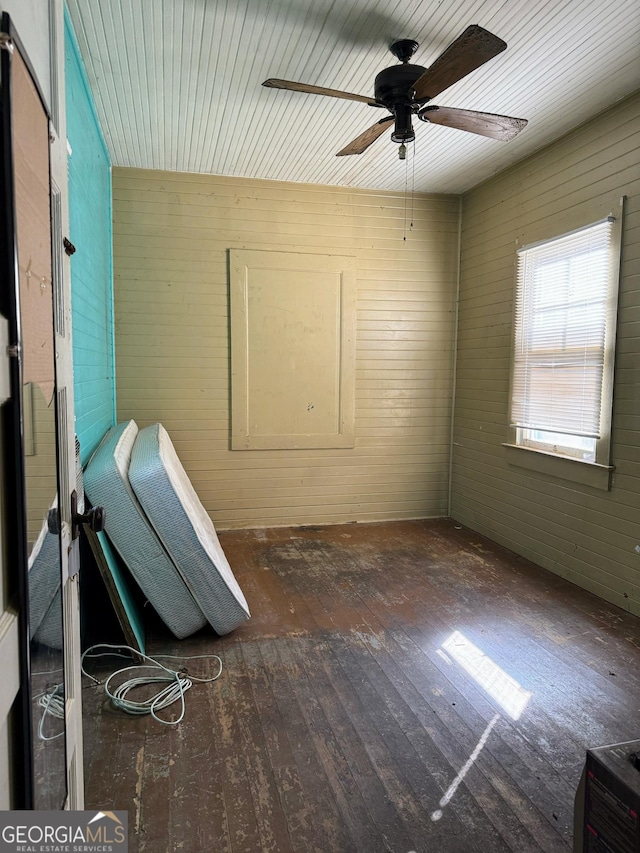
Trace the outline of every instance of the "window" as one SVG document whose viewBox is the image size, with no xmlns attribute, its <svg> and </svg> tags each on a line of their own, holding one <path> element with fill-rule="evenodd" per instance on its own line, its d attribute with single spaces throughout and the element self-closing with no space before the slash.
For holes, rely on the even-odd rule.
<svg viewBox="0 0 640 853">
<path fill-rule="evenodd" d="M 620 221 L 612 217 L 551 240 L 523 247 L 518 253 L 511 398 L 512 445 L 591 463 L 608 466 L 613 382 L 613 368 L 619 267 Z"/>
</svg>

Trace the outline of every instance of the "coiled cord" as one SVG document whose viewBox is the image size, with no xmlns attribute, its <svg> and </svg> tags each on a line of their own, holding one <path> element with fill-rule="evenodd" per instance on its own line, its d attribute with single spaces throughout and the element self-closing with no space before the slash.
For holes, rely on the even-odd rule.
<svg viewBox="0 0 640 853">
<path fill-rule="evenodd" d="M 54 686 L 53 689 L 47 690 L 33 697 L 37 702 L 38 706 L 43 709 L 38 726 L 38 736 L 41 741 L 49 741 L 54 740 L 64 735 L 64 728 L 55 735 L 46 735 L 44 732 L 45 719 L 49 716 L 58 719 L 64 720 L 65 711 L 64 700 L 64 685 L 61 683 Z"/>
<path fill-rule="evenodd" d="M 102 684 L 107 695 L 115 707 L 128 714 L 137 715 L 150 714 L 158 722 L 164 725 L 178 725 L 185 716 L 185 694 L 192 686 L 194 682 L 203 683 L 211 683 L 220 677 L 223 666 L 221 658 L 216 654 L 188 656 L 162 655 L 156 656 L 164 659 L 186 661 L 215 659 L 219 665 L 218 671 L 213 677 L 205 678 L 193 675 L 184 667 L 177 671 L 164 665 L 158 660 L 125 645 L 97 644 L 88 648 L 82 655 L 81 664 L 83 674 L 98 684 Z M 88 673 L 84 665 L 85 657 L 94 658 L 110 656 L 126 657 L 125 650 L 149 663 L 136 664 L 116 670 L 103 682 Z M 167 685 L 151 696 L 141 701 L 128 698 L 129 692 L 151 684 L 160 684 Z M 174 720 L 163 719 L 155 713 L 176 703 L 180 701 L 180 712 L 178 718 Z M 156 674 L 140 675 L 126 679 L 116 686 L 112 686 L 114 679 L 134 671 L 138 674 L 142 668 Z M 96 652 L 97 649 L 107 649 L 108 651 Z"/>
</svg>

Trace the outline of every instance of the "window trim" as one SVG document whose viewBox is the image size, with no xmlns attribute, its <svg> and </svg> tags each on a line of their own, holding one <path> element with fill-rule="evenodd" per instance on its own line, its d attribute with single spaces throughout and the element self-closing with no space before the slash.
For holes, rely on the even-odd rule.
<svg viewBox="0 0 640 853">
<path fill-rule="evenodd" d="M 607 325 L 601 394 L 601 418 L 600 437 L 596 441 L 595 461 L 554 453 L 547 449 L 518 444 L 518 427 L 509 424 L 507 428 L 507 440 L 503 445 L 508 464 L 513 465 L 601 489 L 609 489 L 611 484 L 611 473 L 615 467 L 611 463 L 611 448 L 616 338 L 624 205 L 626 196 L 622 196 L 618 207 L 599 217 L 591 217 L 582 224 L 536 241 L 528 241 L 518 246 L 518 250 L 529 248 L 554 240 L 595 224 L 608 217 L 613 220 L 611 238 L 611 251 L 607 300 Z M 511 343 L 510 378 L 508 405 L 508 417 L 510 421 L 514 382 L 517 269 L 516 257 Z"/>
<path fill-rule="evenodd" d="M 616 467 L 612 465 L 603 465 L 598 463 L 567 456 L 562 456 L 554 453 L 525 446 L 503 443 L 504 453 L 508 465 L 529 470 L 541 474 L 604 490 L 609 490 L 611 486 L 611 476 Z"/>
</svg>

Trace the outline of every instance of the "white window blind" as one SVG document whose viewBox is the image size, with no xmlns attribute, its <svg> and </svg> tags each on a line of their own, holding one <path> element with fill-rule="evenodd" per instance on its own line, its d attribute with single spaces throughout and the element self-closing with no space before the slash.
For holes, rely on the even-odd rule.
<svg viewBox="0 0 640 853">
<path fill-rule="evenodd" d="M 541 430 L 567 435 L 600 438 L 602 387 L 608 329 L 613 218 L 603 221 L 547 242 L 521 249 L 518 253 L 518 260 L 511 418 L 513 427 Z"/>
</svg>

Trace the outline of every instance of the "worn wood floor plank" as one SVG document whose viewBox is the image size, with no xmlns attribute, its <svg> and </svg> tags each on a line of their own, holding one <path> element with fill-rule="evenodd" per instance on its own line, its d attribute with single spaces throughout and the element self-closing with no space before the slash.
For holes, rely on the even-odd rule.
<svg viewBox="0 0 640 853">
<path fill-rule="evenodd" d="M 349 688 L 327 641 L 322 641 L 313 644 L 308 650 L 309 666 L 313 671 L 317 680 L 321 675 L 327 690 L 320 698 L 323 710 L 337 736 L 353 772 L 356 783 L 366 805 L 372 822 L 378 829 L 382 840 L 393 838 L 398 849 L 414 850 L 413 828 L 405 825 L 402 819 L 402 803 L 392 801 L 389 795 L 390 781 L 386 764 L 377 760 L 370 730 L 362 718 L 354 719 L 345 703 Z"/>
<path fill-rule="evenodd" d="M 422 853 L 569 853 L 571 841 L 574 790 L 587 747 L 635 738 L 640 727 L 640 621 L 448 520 L 226 532 L 219 537 L 252 609 L 252 620 L 225 639 L 205 630 L 179 643 L 151 620 L 149 650 L 181 654 L 220 653 L 225 667 L 220 681 L 188 691 L 186 718 L 176 729 L 165 729 L 148 718 L 131 718 L 110 707 L 98 689 L 84 689 L 87 806 L 130 810 L 131 853 Z M 514 697 L 523 701 L 519 715 L 510 713 Z"/>
<path fill-rule="evenodd" d="M 255 804 L 252 776 L 254 772 L 253 758 L 260 755 L 260 732 L 256 738 L 248 738 L 249 732 L 243 722 L 249 709 L 253 709 L 253 700 L 249 678 L 243 663 L 242 651 L 239 645 L 233 641 L 223 640 L 225 676 L 220 682 L 218 689 L 210 692 L 211 713 L 208 726 L 201 735 L 215 740 L 222 763 L 222 787 L 231 853 L 249 853 L 262 848 L 262 839 Z"/>
<path fill-rule="evenodd" d="M 563 781 L 530 745 L 525 738 L 511 736 L 515 728 L 503 718 L 485 748 L 486 752 L 492 754 L 529 796 L 535 792 L 537 801 L 545 806 L 543 813 L 551 824 L 567 838 L 571 833 L 572 816 L 561 810 L 557 801 L 570 798 L 574 789 Z M 453 690 L 449 692 L 448 701 L 464 719 L 478 738 L 499 707 L 491 704 L 474 683 L 465 673 L 455 669 L 440 657 L 432 636 L 404 624 L 404 634 L 415 643 L 418 657 L 423 654 L 436 669 L 450 681 Z M 372 655 L 392 671 L 398 666 L 394 659 L 387 660 L 378 636 L 363 636 L 359 640 L 369 647 L 373 644 Z M 394 628 L 398 626 L 398 619 L 388 620 L 394 614 L 390 611 L 382 617 Z M 437 682 L 434 678 L 432 688 L 443 692 L 445 688 L 435 686 Z M 549 780 L 550 790 L 546 791 L 546 780 Z"/>
<path fill-rule="evenodd" d="M 345 625 L 366 628 L 367 624 L 363 621 L 362 602 L 353 594 L 343 572 L 335 585 L 340 589 L 329 592 L 327 585 L 327 574 L 322 567 L 327 563 L 331 563 L 333 570 L 331 581 L 335 580 L 341 566 L 338 554 L 330 554 L 316 541 L 307 542 L 303 540 L 296 543 L 294 548 L 287 544 L 282 555 L 283 562 L 288 566 L 287 574 L 293 566 L 295 557 L 307 565 L 306 572 L 295 571 L 292 575 L 315 593 L 316 605 L 314 616 L 318 623 L 343 629 L 344 612 L 348 613 Z M 401 803 L 409 813 L 405 815 L 405 822 L 409 825 L 421 822 L 411 810 L 411 798 L 400 784 L 393 785 L 393 781 L 404 776 L 406 756 L 395 766 L 389 761 L 386 746 L 374 758 L 378 776 L 391 786 L 390 797 L 396 803 Z M 423 824 L 414 837 L 414 846 L 419 846 L 418 838 L 429 837 L 431 843 L 443 844 L 434 825 Z M 374 730 L 365 728 L 367 748 L 371 751 L 376 743 Z M 359 709 L 356 713 L 361 730 L 369 713 Z M 517 836 L 514 841 L 516 848 L 528 849 L 522 836 Z M 384 729 L 384 735 L 388 741 L 393 733 L 388 724 Z M 448 829 L 449 846 L 453 844 L 455 833 Z M 335 684 L 341 683 L 334 670 L 331 681 Z M 466 846 L 472 850 L 472 845 L 467 838 Z M 541 849 L 533 843 L 530 849 Z M 451 767 L 451 777 L 456 772 Z M 356 621 L 356 612 L 360 621 Z"/>
<path fill-rule="evenodd" d="M 343 850 L 347 853 L 356 849 L 354 842 L 345 826 L 323 766 L 316 751 L 306 719 L 305 708 L 299 704 L 282 664 L 279 652 L 280 640 L 272 639 L 258 642 L 263 668 L 269 680 L 287 737 L 304 795 L 305 810 L 313 802 L 313 809 L 308 817 L 313 837 L 306 842 L 306 850 Z"/>
<path fill-rule="evenodd" d="M 298 638 L 278 641 L 278 649 L 281 661 L 287 675 L 291 692 L 305 712 L 305 716 L 313 746 L 324 769 L 330 789 L 338 806 L 345 827 L 359 853 L 366 853 L 375 848 L 379 838 L 375 825 L 354 776 L 353 768 L 345 754 L 334 729 L 323 711 L 319 697 L 323 693 L 322 677 L 318 677 L 315 668 L 308 673 L 304 665 L 306 640 Z"/>
<path fill-rule="evenodd" d="M 563 842 L 558 838 L 555 828 L 548 829 L 535 810 L 531 812 L 529 800 L 518 795 L 518 790 L 514 789 L 510 779 L 500 779 L 500 768 L 488 761 L 485 753 L 484 762 L 489 765 L 487 772 L 490 782 L 486 795 L 489 795 L 491 786 L 498 789 L 504 802 L 509 803 L 511 810 L 517 810 L 521 816 L 520 822 L 528 827 L 537 842 L 531 842 L 531 849 L 541 849 L 538 844 L 544 845 L 544 849 L 555 850 L 566 849 Z M 340 613 L 343 607 L 357 609 L 360 614 L 366 609 L 363 604 L 344 581 L 340 585 L 339 597 L 348 603 L 337 607 L 334 602 L 335 597 L 325 588 L 327 573 L 319 572 L 314 582 L 318 600 L 329 618 L 333 618 L 336 612 Z M 422 836 L 429 834 L 434 843 L 443 844 L 435 826 L 422 827 Z M 515 849 L 527 849 L 528 839 L 517 835 L 510 840 Z M 407 754 L 402 757 L 396 774 L 401 776 L 407 767 Z M 394 731 L 388 724 L 382 726 L 386 739 L 391 739 Z M 403 668 L 402 654 L 396 656 L 395 666 Z M 364 598 L 366 598 L 373 582 L 368 576 Z M 446 827 L 450 844 L 455 834 L 450 827 Z M 411 669 L 420 669 L 421 660 L 412 662 Z M 339 561 L 339 556 L 332 555 L 332 564 L 335 568 Z M 400 794 L 397 789 L 393 796 L 394 800 L 400 800 Z M 380 633 L 375 640 L 378 649 L 381 645 Z M 467 848 L 472 849 L 473 843 L 466 839 Z M 298 547 L 304 557 L 304 549 L 300 544 Z M 374 620 L 369 615 L 369 628 Z M 317 544 L 312 542 L 313 550 L 317 550 Z M 459 708 L 453 718 L 460 716 Z M 360 714 L 365 718 L 369 711 Z M 423 699 L 428 700 L 428 696 L 423 693 Z M 371 708 L 373 704 L 369 702 L 366 708 Z M 451 767 L 451 777 L 456 773 Z M 373 707 L 381 704 L 374 702 Z M 369 742 L 373 741 L 373 737 L 369 737 Z M 504 818 L 501 823 L 506 826 Z M 437 828 L 442 827 L 438 821 Z M 345 579 L 346 573 L 340 576 Z M 457 705 L 454 700 L 451 705 Z M 306 581 L 308 575 L 304 575 Z M 396 752 L 400 751 L 396 746 Z"/>
<path fill-rule="evenodd" d="M 362 723 L 376 710 L 379 721 L 372 720 L 372 727 L 366 732 L 366 742 L 370 751 L 380 736 L 395 757 L 395 766 L 391 771 L 388 766 L 383 776 L 390 781 L 405 777 L 406 790 L 396 785 L 390 796 L 394 802 L 402 801 L 408 814 L 407 822 L 419 825 L 416 831 L 421 840 L 413 845 L 420 848 L 426 836 L 430 845 L 453 850 L 459 835 L 465 834 L 459 841 L 461 848 L 467 851 L 495 849 L 496 838 L 479 839 L 482 846 L 476 848 L 476 842 L 463 828 L 456 818 L 435 825 L 424 822 L 429 818 L 427 805 L 439 801 L 447 785 L 439 790 L 434 780 L 434 767 L 432 761 L 427 767 L 422 763 L 404 729 L 398 724 L 397 717 L 385 703 L 378 689 L 383 671 L 378 666 L 369 682 L 364 666 L 353 660 L 353 643 L 337 643 L 335 637 L 331 642 L 333 654 L 351 682 L 357 686 L 356 693 L 364 705 L 351 709 L 362 730 Z M 319 571 L 313 585 L 316 592 L 314 614 L 316 621 L 329 620 L 335 631 L 344 618 L 345 601 L 351 592 L 345 581 L 340 583 L 340 604 L 336 605 L 336 591 L 329 591 L 334 580 L 334 573 L 328 574 L 323 570 L 324 560 L 318 563 Z M 366 608 L 352 597 L 345 609 L 350 613 L 358 613 L 358 621 L 351 617 L 347 623 L 351 630 L 350 639 L 362 635 L 362 630 L 371 631 L 372 614 L 366 614 Z M 379 776 L 389 757 L 378 755 L 377 765 Z M 308 574 L 296 573 L 299 583 L 307 587 L 309 583 Z M 446 768 L 442 773 L 442 778 L 451 778 L 452 767 L 444 760 Z M 336 570 L 338 561 L 333 554 L 332 567 Z M 382 645 L 376 640 L 376 650 Z M 420 802 L 412 801 L 416 794 Z M 390 716 L 395 723 L 390 726 Z"/>
</svg>

